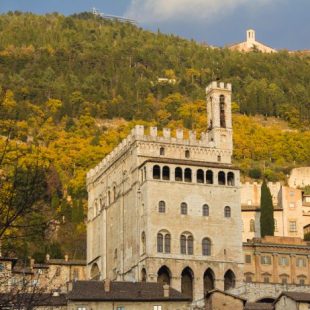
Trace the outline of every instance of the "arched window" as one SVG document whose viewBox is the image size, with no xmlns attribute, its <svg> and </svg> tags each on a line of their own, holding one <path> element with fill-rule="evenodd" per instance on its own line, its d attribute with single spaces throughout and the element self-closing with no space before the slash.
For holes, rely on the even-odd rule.
<svg viewBox="0 0 310 310">
<path fill-rule="evenodd" d="M 161 213 L 165 213 L 166 209 L 166 205 L 164 201 L 160 201 L 158 205 L 158 212 Z"/>
<path fill-rule="evenodd" d="M 162 253 L 163 251 L 163 234 L 159 233 L 157 235 L 157 252 Z"/>
<path fill-rule="evenodd" d="M 183 181 L 183 173 L 181 168 L 180 167 L 176 167 L 178 168 L 175 168 L 175 181 Z"/>
<path fill-rule="evenodd" d="M 197 179 L 197 183 L 204 183 L 204 171 L 202 169 L 198 169 L 197 172 L 197 176 L 196 174 Z"/>
<path fill-rule="evenodd" d="M 250 222 L 250 232 L 255 232 L 255 223 L 254 219 L 251 219 Z"/>
<path fill-rule="evenodd" d="M 162 231 L 157 234 L 157 251 L 160 253 L 170 253 L 171 249 L 171 236 L 169 232 L 167 231 Z"/>
<path fill-rule="evenodd" d="M 186 237 L 185 235 L 181 235 L 180 240 L 180 250 L 181 254 L 186 254 Z"/>
<path fill-rule="evenodd" d="M 193 237 L 190 233 L 186 232 L 180 236 L 180 250 L 181 254 L 184 254 L 193 255 L 194 249 L 194 241 Z"/>
<path fill-rule="evenodd" d="M 234 186 L 235 184 L 234 173 L 232 172 L 228 172 L 227 177 L 227 184 L 230 186 Z"/>
<path fill-rule="evenodd" d="M 183 215 L 187 215 L 188 211 L 187 204 L 184 202 L 182 202 L 180 207 L 181 211 L 182 216 Z"/>
<path fill-rule="evenodd" d="M 194 245 L 193 236 L 189 235 L 187 239 L 187 254 L 189 255 L 193 255 L 194 247 Z"/>
<path fill-rule="evenodd" d="M 225 110 L 225 97 L 224 95 L 220 95 L 220 127 L 222 128 L 226 128 Z"/>
<path fill-rule="evenodd" d="M 146 239 L 145 232 L 142 232 L 141 237 L 142 249 L 142 253 L 145 253 L 146 251 Z"/>
<path fill-rule="evenodd" d="M 211 254 L 211 240 L 208 238 L 204 238 L 202 241 L 202 255 L 206 256 L 210 256 Z"/>
<path fill-rule="evenodd" d="M 225 183 L 225 173 L 222 171 L 221 170 L 218 174 L 218 184 L 221 185 L 225 185 L 226 181 Z"/>
<path fill-rule="evenodd" d="M 206 183 L 209 184 L 213 184 L 213 172 L 211 170 L 207 170 L 206 175 Z"/>
<path fill-rule="evenodd" d="M 230 218 L 231 216 L 231 208 L 229 206 L 225 206 L 224 210 L 224 214 L 225 218 Z"/>
<path fill-rule="evenodd" d="M 163 171 L 162 176 L 163 180 L 170 180 L 170 168 L 168 166 L 164 166 L 163 169 Z"/>
<path fill-rule="evenodd" d="M 186 168 L 185 170 L 184 177 L 185 182 L 192 182 L 192 170 L 190 168 Z"/>
<path fill-rule="evenodd" d="M 160 155 L 163 155 L 161 156 L 165 155 L 165 151 L 164 147 L 161 147 L 160 150 Z"/>
<path fill-rule="evenodd" d="M 154 165 L 156 166 L 153 166 L 153 179 L 160 179 L 160 167 L 158 165 Z"/>
<path fill-rule="evenodd" d="M 164 245 L 165 253 L 170 253 L 171 251 L 171 236 L 168 232 L 165 236 L 164 241 L 165 244 Z"/>
<path fill-rule="evenodd" d="M 229 270 L 225 273 L 224 278 L 224 289 L 225 291 L 235 287 L 235 274 L 230 270 Z"/>
<path fill-rule="evenodd" d="M 190 158 L 190 152 L 191 151 L 187 150 L 185 152 L 185 158 Z"/>
<path fill-rule="evenodd" d="M 209 206 L 206 204 L 205 203 L 202 207 L 202 210 L 203 216 L 209 216 Z"/>
</svg>

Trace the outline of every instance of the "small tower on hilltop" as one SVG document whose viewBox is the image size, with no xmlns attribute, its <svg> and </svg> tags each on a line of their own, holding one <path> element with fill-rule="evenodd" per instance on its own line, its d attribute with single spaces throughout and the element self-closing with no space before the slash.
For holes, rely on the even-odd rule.
<svg viewBox="0 0 310 310">
<path fill-rule="evenodd" d="M 231 97 L 232 87 L 230 83 L 226 84 L 222 82 L 213 82 L 206 88 L 207 102 L 208 126 L 208 136 L 209 142 L 213 142 L 215 147 L 219 149 L 232 151 L 233 147 L 232 142 L 232 126 L 231 103 Z"/>
<path fill-rule="evenodd" d="M 252 29 L 248 29 L 246 33 L 247 33 L 247 38 L 246 38 L 248 42 L 254 42 L 256 41 L 255 34 L 255 30 Z"/>
</svg>

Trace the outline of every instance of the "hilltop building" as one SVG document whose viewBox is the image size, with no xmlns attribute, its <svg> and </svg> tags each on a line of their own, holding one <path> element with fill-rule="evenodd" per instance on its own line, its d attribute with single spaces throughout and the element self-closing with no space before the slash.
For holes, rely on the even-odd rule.
<svg viewBox="0 0 310 310">
<path fill-rule="evenodd" d="M 151 127 L 148 134 L 143 126 L 136 126 L 128 137 L 94 169 L 87 174 L 88 201 L 87 252 L 88 278 L 101 280 L 154 282 L 165 283 L 194 300 L 202 300 L 206 292 L 214 288 L 226 290 L 240 285 L 243 279 L 243 259 L 241 230 L 240 183 L 239 171 L 231 165 L 232 150 L 231 84 L 213 82 L 206 88 L 208 119 L 208 130 L 198 141 L 194 132 L 189 132 L 189 139 L 184 139 L 182 130 L 177 130 L 176 137 L 172 137 L 169 129 L 163 129 L 163 136 L 158 136 L 156 127 Z"/>
<path fill-rule="evenodd" d="M 229 45 L 228 47 L 230 50 L 234 50 L 244 52 L 250 52 L 256 50 L 265 53 L 273 53 L 277 52 L 276 50 L 264 44 L 257 41 L 256 40 L 255 30 L 249 28 L 246 32 L 246 41 L 239 43 Z"/>
</svg>

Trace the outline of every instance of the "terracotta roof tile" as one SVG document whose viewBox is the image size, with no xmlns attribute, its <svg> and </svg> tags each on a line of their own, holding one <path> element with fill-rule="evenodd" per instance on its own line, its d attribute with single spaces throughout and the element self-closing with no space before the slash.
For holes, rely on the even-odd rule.
<svg viewBox="0 0 310 310">
<path fill-rule="evenodd" d="M 163 287 L 160 283 L 140 282 L 111 282 L 110 287 L 110 291 L 106 292 L 104 289 L 104 281 L 77 281 L 73 283 L 73 289 L 68 295 L 68 300 L 81 301 L 109 301 L 113 300 L 124 301 L 189 301 L 190 299 L 174 289 L 169 288 L 169 297 L 164 297 L 164 292 Z"/>
</svg>

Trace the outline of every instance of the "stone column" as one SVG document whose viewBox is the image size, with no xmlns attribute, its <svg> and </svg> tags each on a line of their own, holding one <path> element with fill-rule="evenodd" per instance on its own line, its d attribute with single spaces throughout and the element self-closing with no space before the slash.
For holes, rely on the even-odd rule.
<svg viewBox="0 0 310 310">
<path fill-rule="evenodd" d="M 256 251 L 255 250 L 254 255 L 255 272 L 255 273 L 256 282 L 261 282 L 261 272 L 260 263 L 261 253 Z"/>
<path fill-rule="evenodd" d="M 296 282 L 296 255 L 294 254 L 290 254 L 290 258 L 291 274 L 291 284 L 295 284 Z"/>
<path fill-rule="evenodd" d="M 279 265 L 278 255 L 277 253 L 273 253 L 273 271 L 272 280 L 274 283 L 278 283 L 279 279 L 278 278 L 278 263 Z"/>
</svg>

